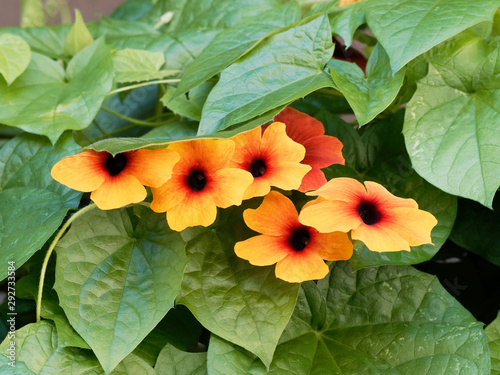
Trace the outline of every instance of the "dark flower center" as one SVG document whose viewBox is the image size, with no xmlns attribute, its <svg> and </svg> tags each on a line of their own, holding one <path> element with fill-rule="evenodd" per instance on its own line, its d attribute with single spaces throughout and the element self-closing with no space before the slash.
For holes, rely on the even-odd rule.
<svg viewBox="0 0 500 375">
<path fill-rule="evenodd" d="M 193 170 L 189 175 L 186 180 L 186 181 L 188 185 L 193 191 L 198 192 L 204 189 L 204 188 L 206 184 L 206 178 L 203 172 L 199 170 Z"/>
<path fill-rule="evenodd" d="M 294 230 L 292 234 L 289 238 L 289 243 L 293 250 L 297 251 L 301 251 L 302 250 L 306 247 L 310 240 L 310 236 L 309 231 L 305 228 L 301 228 Z"/>
<path fill-rule="evenodd" d="M 357 208 L 358 213 L 362 220 L 366 225 L 373 225 L 377 223 L 381 220 L 381 215 L 377 208 L 376 209 L 375 205 L 369 202 L 362 202 Z"/>
<path fill-rule="evenodd" d="M 249 167 L 249 171 L 252 175 L 254 178 L 261 177 L 266 171 L 266 165 L 263 161 L 259 159 L 255 159 L 250 165 Z"/>
<path fill-rule="evenodd" d="M 106 169 L 111 176 L 115 176 L 121 173 L 126 166 L 127 164 L 127 158 L 125 154 L 121 153 L 114 156 L 110 154 L 108 156 L 104 162 L 104 165 Z"/>
</svg>

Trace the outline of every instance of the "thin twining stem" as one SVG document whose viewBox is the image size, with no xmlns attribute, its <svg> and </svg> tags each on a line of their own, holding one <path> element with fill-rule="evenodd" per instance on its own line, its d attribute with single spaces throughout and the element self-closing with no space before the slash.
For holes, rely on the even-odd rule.
<svg viewBox="0 0 500 375">
<path fill-rule="evenodd" d="M 108 96 L 111 95 L 121 92 L 127 91 L 130 90 L 141 87 L 152 85 L 167 83 L 176 83 L 180 82 L 180 79 L 164 79 L 166 80 L 162 80 L 150 81 L 137 84 L 123 87 L 113 90 L 108 93 Z"/>
<path fill-rule="evenodd" d="M 82 209 L 71 216 L 68 220 L 61 228 L 55 237 L 50 246 L 45 256 L 41 271 L 39 283 L 37 300 L 36 315 L 36 321 L 40 323 L 41 317 L 41 309 L 43 290 L 45 276 L 48 263 L 51 255 L 55 247 L 60 239 L 64 233 L 73 222 L 79 217 L 88 211 L 96 207 L 96 205 L 92 203 Z"/>
<path fill-rule="evenodd" d="M 135 119 L 121 114 L 115 111 L 101 105 L 101 109 L 113 115 L 133 124 L 138 125 L 154 127 L 166 124 L 167 124 L 171 121 L 155 122 L 147 121 Z"/>
</svg>

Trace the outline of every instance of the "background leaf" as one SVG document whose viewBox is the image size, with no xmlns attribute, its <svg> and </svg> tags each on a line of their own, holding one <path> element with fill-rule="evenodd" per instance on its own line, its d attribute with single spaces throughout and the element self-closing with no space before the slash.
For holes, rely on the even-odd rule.
<svg viewBox="0 0 500 375">
<path fill-rule="evenodd" d="M 500 121 L 500 65 L 493 63 L 498 60 L 498 48 L 492 57 L 485 62 L 486 67 L 494 65 L 495 69 L 488 69 L 489 73 L 478 83 L 476 92 L 468 93 L 449 86 L 447 79 L 451 73 L 440 73 L 431 65 L 427 76 L 419 81 L 417 90 L 407 107 L 403 132 L 408 150 L 413 166 L 418 173 L 432 184 L 449 193 L 478 201 L 487 207 L 491 207 L 493 197 L 500 184 L 500 134 L 494 125 Z"/>
<path fill-rule="evenodd" d="M 64 72 L 58 63 L 44 56 L 33 53 L 31 62 L 25 72 L 9 86 L 0 82 L 0 121 L 6 125 L 15 126 L 32 133 L 46 135 L 54 143 L 66 129 L 82 129 L 88 126 L 95 116 L 102 102 L 111 88 L 113 73 L 113 68 L 109 49 L 102 40 L 98 40 L 83 50 L 72 59 L 68 65 L 66 76 L 69 83 L 65 82 Z"/>
<path fill-rule="evenodd" d="M 221 78 L 208 97 L 203 110 L 198 134 L 203 135 L 214 133 L 230 126 L 253 118 L 279 106 L 284 105 L 315 90 L 332 85 L 332 80 L 322 71 L 325 65 L 331 57 L 333 50 L 330 27 L 326 16 L 321 16 L 308 22 L 304 21 L 266 39 L 256 48 L 221 73 Z"/>
<path fill-rule="evenodd" d="M 183 352 L 171 345 L 167 345 L 163 349 L 158 357 L 155 367 L 156 374 L 160 375 L 164 374 L 189 375 L 200 375 L 207 374 L 207 370 L 206 366 L 207 356 L 206 352 L 195 353 Z"/>
<path fill-rule="evenodd" d="M 498 2 L 494 0 L 484 0 L 480 2 L 472 2 L 467 0 L 371 0 L 365 6 L 367 21 L 371 31 L 382 45 L 390 58 L 393 73 L 397 72 L 409 61 L 445 40 L 482 21 L 492 20 L 493 15 L 498 8 Z"/>
<path fill-rule="evenodd" d="M 0 151 L 0 259 L 5 265 L 9 261 L 15 261 L 17 268 L 29 259 L 50 237 L 58 228 L 69 209 L 77 209 L 82 193 L 70 189 L 53 180 L 50 174 L 51 167 L 63 157 L 74 154 L 80 149 L 74 142 L 69 134 L 62 137 L 54 147 L 46 138 L 25 133 L 14 138 L 4 145 Z M 7 276 L 7 269 L 0 270 L 0 280 Z"/>
<path fill-rule="evenodd" d="M 258 44 L 260 40 L 273 30 L 286 26 L 300 19 L 300 10 L 295 2 L 289 2 L 280 7 L 261 13 L 250 19 L 246 18 L 236 25 L 221 32 L 214 39 L 203 51 L 186 70 L 182 79 L 172 97 L 172 99 L 190 90 L 201 83 L 207 80 L 224 69 Z"/>
<path fill-rule="evenodd" d="M 329 62 L 330 70 L 333 79 L 338 89 L 342 92 L 353 109 L 359 124 L 363 125 L 371 121 L 377 115 L 389 106 L 395 99 L 402 85 L 405 74 L 404 69 L 400 70 L 393 76 L 391 71 L 389 59 L 387 55 L 379 43 L 377 44 L 369 57 L 366 69 L 366 74 L 354 63 L 334 59 Z"/>
<path fill-rule="evenodd" d="M 69 31 L 65 39 L 64 43 L 63 50 L 66 55 L 73 56 L 75 55 L 83 49 L 94 42 L 93 38 L 86 26 L 84 22 L 81 14 L 79 10 L 75 9 L 75 21 L 73 25 Z"/>
<path fill-rule="evenodd" d="M 179 303 L 186 305 L 203 326 L 215 334 L 244 347 L 258 356 L 266 363 L 270 363 L 277 342 L 292 313 L 298 290 L 298 284 L 291 284 L 275 279 L 273 267 L 254 267 L 247 262 L 236 257 L 233 250 L 234 240 L 222 241 L 216 233 L 209 230 L 202 230 L 200 234 L 188 242 L 186 250 L 190 260 L 185 271 Z"/>
<path fill-rule="evenodd" d="M 31 58 L 31 51 L 29 45 L 21 38 L 17 36 L 9 34 L 4 34 L 0 36 L 0 73 L 4 78 L 8 86 L 21 74 L 26 70 Z"/>
<path fill-rule="evenodd" d="M 485 328 L 485 332 L 488 344 L 490 350 L 491 364 L 491 375 L 500 375 L 500 316 L 496 316 L 498 317 Z"/>
<path fill-rule="evenodd" d="M 54 287 L 58 294 L 61 304 L 71 324 L 90 346 L 93 350 L 106 372 L 110 371 L 139 344 L 173 306 L 175 297 L 179 293 L 183 270 L 187 260 L 184 253 L 184 243 L 177 232 L 173 232 L 168 229 L 164 215 L 155 214 L 149 210 L 143 210 L 138 226 L 134 229 L 125 209 L 108 211 L 95 209 L 77 219 L 57 247 L 56 283 Z"/>
<path fill-rule="evenodd" d="M 224 371 L 225 363 L 234 363 L 231 374 L 326 374 L 432 374 L 453 375 L 460 373 L 488 375 L 490 369 L 487 343 L 481 324 L 451 296 L 445 291 L 436 278 L 409 267 L 398 267 L 388 266 L 351 272 L 348 262 L 335 262 L 328 277 L 319 281 L 318 286 L 327 305 L 327 316 L 324 326 L 314 329 L 311 325 L 312 316 L 309 300 L 301 293 L 293 316 L 283 334 L 269 370 L 235 346 L 230 351 L 227 343 L 224 350 L 215 340 L 211 340 L 208 356 L 209 372 L 228 373 Z"/>
</svg>

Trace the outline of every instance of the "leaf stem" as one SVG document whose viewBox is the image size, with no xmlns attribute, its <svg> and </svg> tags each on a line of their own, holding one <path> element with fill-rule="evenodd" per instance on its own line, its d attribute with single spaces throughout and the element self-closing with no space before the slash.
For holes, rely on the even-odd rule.
<svg viewBox="0 0 500 375">
<path fill-rule="evenodd" d="M 111 95 L 121 92 L 130 90 L 141 87 L 158 84 L 165 83 L 176 83 L 180 82 L 180 79 L 166 79 L 164 80 L 150 81 L 137 84 L 123 87 L 113 90 L 108 93 L 108 96 Z"/>
<path fill-rule="evenodd" d="M 68 220 L 61 228 L 52 242 L 45 256 L 41 271 L 38 291 L 36 313 L 36 321 L 40 323 L 41 317 L 41 309 L 43 290 L 44 281 L 47 267 L 50 257 L 55 247 L 60 239 L 64 233 L 73 222 L 75 220 L 82 215 L 88 211 L 96 207 L 96 205 L 92 203 L 82 209 L 71 216 Z"/>
<path fill-rule="evenodd" d="M 152 122 L 135 119 L 121 114 L 101 105 L 101 109 L 113 115 L 136 125 L 148 126 L 153 127 L 157 126 L 162 125 L 169 122 Z"/>
</svg>

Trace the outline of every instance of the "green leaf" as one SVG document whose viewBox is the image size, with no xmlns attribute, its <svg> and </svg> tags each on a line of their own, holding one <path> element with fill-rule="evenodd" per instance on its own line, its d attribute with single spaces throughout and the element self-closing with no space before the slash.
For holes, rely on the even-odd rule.
<svg viewBox="0 0 500 375">
<path fill-rule="evenodd" d="M 73 25 L 68 33 L 64 42 L 63 50 L 66 55 L 73 56 L 94 42 L 93 38 L 86 26 L 84 22 L 81 14 L 79 10 L 75 9 L 75 21 Z"/>
<path fill-rule="evenodd" d="M 239 345 L 254 353 L 267 364 L 271 362 L 274 351 L 280 336 L 290 317 L 297 297 L 298 284 L 291 284 L 275 278 L 273 267 L 254 267 L 247 262 L 236 257 L 233 250 L 234 241 L 221 240 L 215 232 L 205 229 L 201 233 L 188 242 L 186 249 L 189 259 L 184 275 L 179 303 L 186 305 L 203 326 L 213 333 Z"/>
<path fill-rule="evenodd" d="M 136 20 L 140 18 L 149 12 L 153 7 L 153 1 L 135 0 L 127 0 L 120 4 L 113 12 L 110 17 L 121 20 L 127 20 L 132 21 Z"/>
<path fill-rule="evenodd" d="M 369 58 L 366 69 L 366 75 L 356 64 L 334 59 L 329 62 L 330 70 L 333 79 L 338 88 L 345 96 L 352 108 L 360 125 L 364 125 L 372 120 L 393 102 L 403 83 L 405 73 L 403 69 L 392 75 L 388 57 L 380 44 L 377 44 Z"/>
<path fill-rule="evenodd" d="M 224 69 L 253 48 L 270 32 L 281 27 L 284 27 L 300 19 L 300 10 L 295 2 L 290 2 L 281 6 L 258 15 L 250 19 L 246 18 L 240 23 L 218 34 L 215 38 L 203 51 L 186 70 L 182 79 L 172 97 L 173 98 L 183 94 L 203 82 L 207 80 Z"/>
<path fill-rule="evenodd" d="M 399 70 L 411 60 L 445 40 L 482 21 L 491 21 L 495 12 L 498 8 L 498 0 L 484 0 L 480 2 L 472 2 L 468 0 L 370 0 L 365 7 L 368 25 L 389 56 L 393 74 Z"/>
<path fill-rule="evenodd" d="M 25 72 L 9 86 L 0 82 L 0 122 L 12 126 L 18 127 L 26 131 L 37 134 L 46 135 L 54 143 L 66 129 L 82 129 L 88 126 L 94 118 L 107 94 L 111 88 L 113 76 L 113 67 L 109 49 L 102 40 L 98 40 L 79 53 L 68 64 L 65 83 L 64 71 L 58 63 L 44 56 L 33 53 L 31 62 Z"/>
<path fill-rule="evenodd" d="M 341 177 L 349 177 L 356 178 L 361 181 L 377 181 L 386 187 L 397 196 L 415 199 L 420 208 L 433 214 L 439 222 L 430 234 L 434 245 L 429 244 L 413 247 L 411 251 L 389 252 L 380 253 L 371 251 L 359 242 L 350 261 L 354 269 L 366 267 L 385 265 L 407 265 L 420 263 L 430 259 L 436 254 L 448 237 L 452 229 L 457 210 L 457 202 L 456 198 L 436 188 L 424 180 L 413 170 L 405 149 L 404 139 L 401 134 L 402 124 L 402 111 L 388 119 L 374 124 L 362 132 L 362 136 L 350 126 L 333 115 L 323 110 L 317 118 L 324 123 L 328 134 L 335 136 L 344 144 L 343 151 L 346 161 L 346 167 L 332 166 L 326 169 L 328 178 Z M 351 171 L 356 175 L 349 175 Z"/>
<path fill-rule="evenodd" d="M 149 80 L 163 78 L 177 73 L 179 71 L 160 71 L 161 66 L 165 63 L 165 59 L 163 53 L 159 52 L 150 52 L 145 50 L 127 49 L 113 51 L 112 55 L 115 73 L 115 82 L 119 83 L 126 82 L 148 81 Z"/>
<path fill-rule="evenodd" d="M 22 28 L 41 26 L 45 26 L 45 18 L 42 1 L 40 0 L 22 0 L 21 7 L 21 17 L 20 24 Z"/>
<path fill-rule="evenodd" d="M 215 138 L 219 139 L 230 138 L 242 132 L 248 131 L 267 123 L 271 122 L 276 115 L 286 106 L 284 105 L 267 112 L 249 121 L 234 126 L 228 129 L 206 137 L 196 137 L 197 122 L 187 121 L 180 121 L 157 128 L 148 133 L 142 138 L 123 138 L 105 139 L 97 142 L 87 147 L 87 149 L 92 149 L 98 151 L 106 150 L 111 153 L 117 153 L 142 148 L 161 148 L 166 146 L 174 141 L 182 141 L 201 138 Z"/>
<path fill-rule="evenodd" d="M 160 32 L 153 27 L 144 23 L 131 20 L 125 20 L 103 17 L 102 16 L 95 31 L 95 35 L 99 37 L 101 36 L 105 36 L 107 42 L 113 44 L 113 43 L 127 37 L 149 36 L 151 37 L 160 35 Z"/>
<path fill-rule="evenodd" d="M 250 2 L 245 0 L 235 0 L 231 1 L 221 0 L 213 0 L 209 1 L 203 0 L 161 0 L 157 2 L 156 7 L 149 16 L 142 19 L 154 24 L 160 20 L 160 16 L 169 11 L 173 11 L 173 18 L 166 26 L 166 31 L 171 33 L 181 31 L 190 30 L 228 28 L 237 24 L 244 19 L 253 17 L 281 5 L 281 0 L 254 0 Z"/>
<path fill-rule="evenodd" d="M 134 351 L 133 353 L 142 358 L 152 366 L 156 363 L 158 355 L 167 344 L 171 344 L 178 349 L 184 351 L 188 351 L 198 349 L 199 339 L 203 331 L 203 327 L 186 307 L 182 305 L 176 305 L 145 338 Z"/>
<path fill-rule="evenodd" d="M 4 34 L 0 36 L 0 73 L 4 78 L 8 86 L 20 75 L 25 71 L 31 59 L 31 51 L 29 45 L 21 38 L 17 36 L 9 34 Z"/>
<path fill-rule="evenodd" d="M 174 373 L 177 375 L 202 375 L 207 374 L 207 352 L 193 353 L 185 352 L 178 349 L 171 345 L 168 345 L 163 348 L 158 357 L 155 367 L 156 374 L 160 375 L 165 374 Z"/>
<path fill-rule="evenodd" d="M 491 362 L 491 375 L 500 375 L 500 315 L 497 315 L 496 319 L 492 322 L 485 328 L 485 332 L 490 352 Z"/>
<path fill-rule="evenodd" d="M 59 142 L 53 147 L 46 138 L 25 133 L 14 138 L 4 145 L 0 151 L 0 249 L 0 262 L 16 261 L 16 269 L 27 261 L 50 237 L 58 228 L 69 209 L 77 209 L 82 194 L 60 184 L 51 178 L 50 171 L 53 165 L 63 157 L 71 155 L 77 152 L 79 148 L 72 140 L 69 134 L 61 138 Z M 0 270 L 0 279 L 4 279 L 7 275 L 7 269 Z"/>
<path fill-rule="evenodd" d="M 409 267 L 388 267 L 373 268 L 352 272 L 347 262 L 332 263 L 330 275 L 318 282 L 319 289 L 327 304 L 327 318 L 324 326 L 316 330 L 311 326 L 312 314 L 308 301 L 302 293 L 292 317 L 281 338 L 269 370 L 235 346 L 230 350 L 228 342 L 222 348 L 215 339 L 210 341 L 208 359 L 209 372 L 235 375 L 248 373 L 255 374 L 386 374 L 390 375 L 407 374 L 429 374 L 452 375 L 461 373 L 471 375 L 488 375 L 490 369 L 488 349 L 482 325 L 441 286 L 436 278 Z M 244 368 L 228 372 L 224 371 L 225 363 L 240 364 Z"/>
<path fill-rule="evenodd" d="M 203 110 L 198 134 L 203 135 L 214 133 L 230 126 L 253 118 L 277 107 L 288 103 L 311 92 L 323 87 L 332 86 L 331 78 L 323 71 L 325 65 L 333 54 L 333 45 L 331 41 L 331 33 L 327 16 L 323 15 L 313 20 L 307 19 L 287 28 L 287 30 L 267 38 L 256 48 L 221 73 L 221 78 L 208 97 Z"/>
<path fill-rule="evenodd" d="M 431 65 L 427 76 L 418 82 L 418 88 L 407 107 L 403 132 L 405 137 L 407 147 L 413 166 L 418 173 L 432 184 L 449 193 L 478 201 L 487 207 L 491 207 L 493 197 L 500 184 L 500 134 L 493 125 L 500 121 L 500 64 L 496 64 L 495 70 L 489 69 L 489 74 L 484 76 L 476 85 L 477 91 L 469 93 L 450 86 L 446 81 L 457 75 L 439 72 Z M 495 50 L 485 62 L 483 72 L 498 60 L 498 50 Z"/>
<path fill-rule="evenodd" d="M 343 40 L 346 48 L 349 48 L 352 44 L 354 34 L 358 27 L 366 22 L 365 9 L 366 2 L 357 2 L 346 8 L 347 9 L 342 9 L 338 12 L 329 16 L 332 33 L 340 36 Z"/>
<path fill-rule="evenodd" d="M 208 81 L 200 84 L 189 91 L 189 98 L 187 95 L 175 96 L 176 89 L 170 86 L 168 87 L 165 95 L 161 98 L 161 102 L 173 112 L 182 116 L 198 121 L 201 119 L 202 109 L 209 93 L 213 88 L 216 83 Z M 174 95 L 174 99 L 170 99 L 173 97 Z"/>
<path fill-rule="evenodd" d="M 500 233 L 500 195 L 493 201 L 493 211 L 475 202 L 468 200 L 459 200 L 458 213 L 450 239 L 461 247 L 477 254 L 494 264 L 500 266 L 500 238 L 497 233 Z"/>
<path fill-rule="evenodd" d="M 91 351 L 68 347 L 61 347 L 58 343 L 58 335 L 52 322 L 46 321 L 29 324 L 16 331 L 15 341 L 16 367 L 25 370 L 18 372 L 5 372 L 7 374 L 21 374 L 25 375 L 32 374 L 49 375 L 54 374 L 85 375 L 89 374 L 98 375 L 104 375 L 104 372 L 97 359 Z M 142 375 L 155 375 L 153 368 L 137 356 L 131 354 L 124 359 L 110 375 L 125 375 L 129 374 Z M 10 344 L 10 340 L 5 340 L 0 346 L 0 370 L 4 373 L 5 361 L 3 353 L 7 353 Z"/>
<path fill-rule="evenodd" d="M 31 51 L 46 55 L 46 56 L 57 59 L 62 58 L 66 58 L 63 51 L 63 47 L 66 36 L 70 30 L 70 25 L 56 25 L 58 26 L 46 27 L 32 27 L 25 29 L 14 27 L 9 27 L 0 29 L 0 35 L 9 34 L 15 35 L 21 37 L 31 47 Z"/>
<path fill-rule="evenodd" d="M 2 353 L 0 353 L 0 370 L 2 374 L 7 375 L 36 375 L 22 362 L 18 361 L 14 362 L 14 361 L 8 358 Z"/>
<path fill-rule="evenodd" d="M 180 291 L 180 285 L 184 268 L 187 261 L 184 251 L 184 243 L 178 233 L 169 230 L 164 215 L 156 214 L 149 210 L 142 210 L 140 221 L 134 229 L 125 209 L 108 211 L 95 209 L 78 218 L 56 248 L 57 253 L 56 280 L 54 287 L 58 294 L 62 306 L 71 324 L 93 350 L 106 372 L 110 371 L 139 344 L 173 306 L 175 298 Z"/>
</svg>

